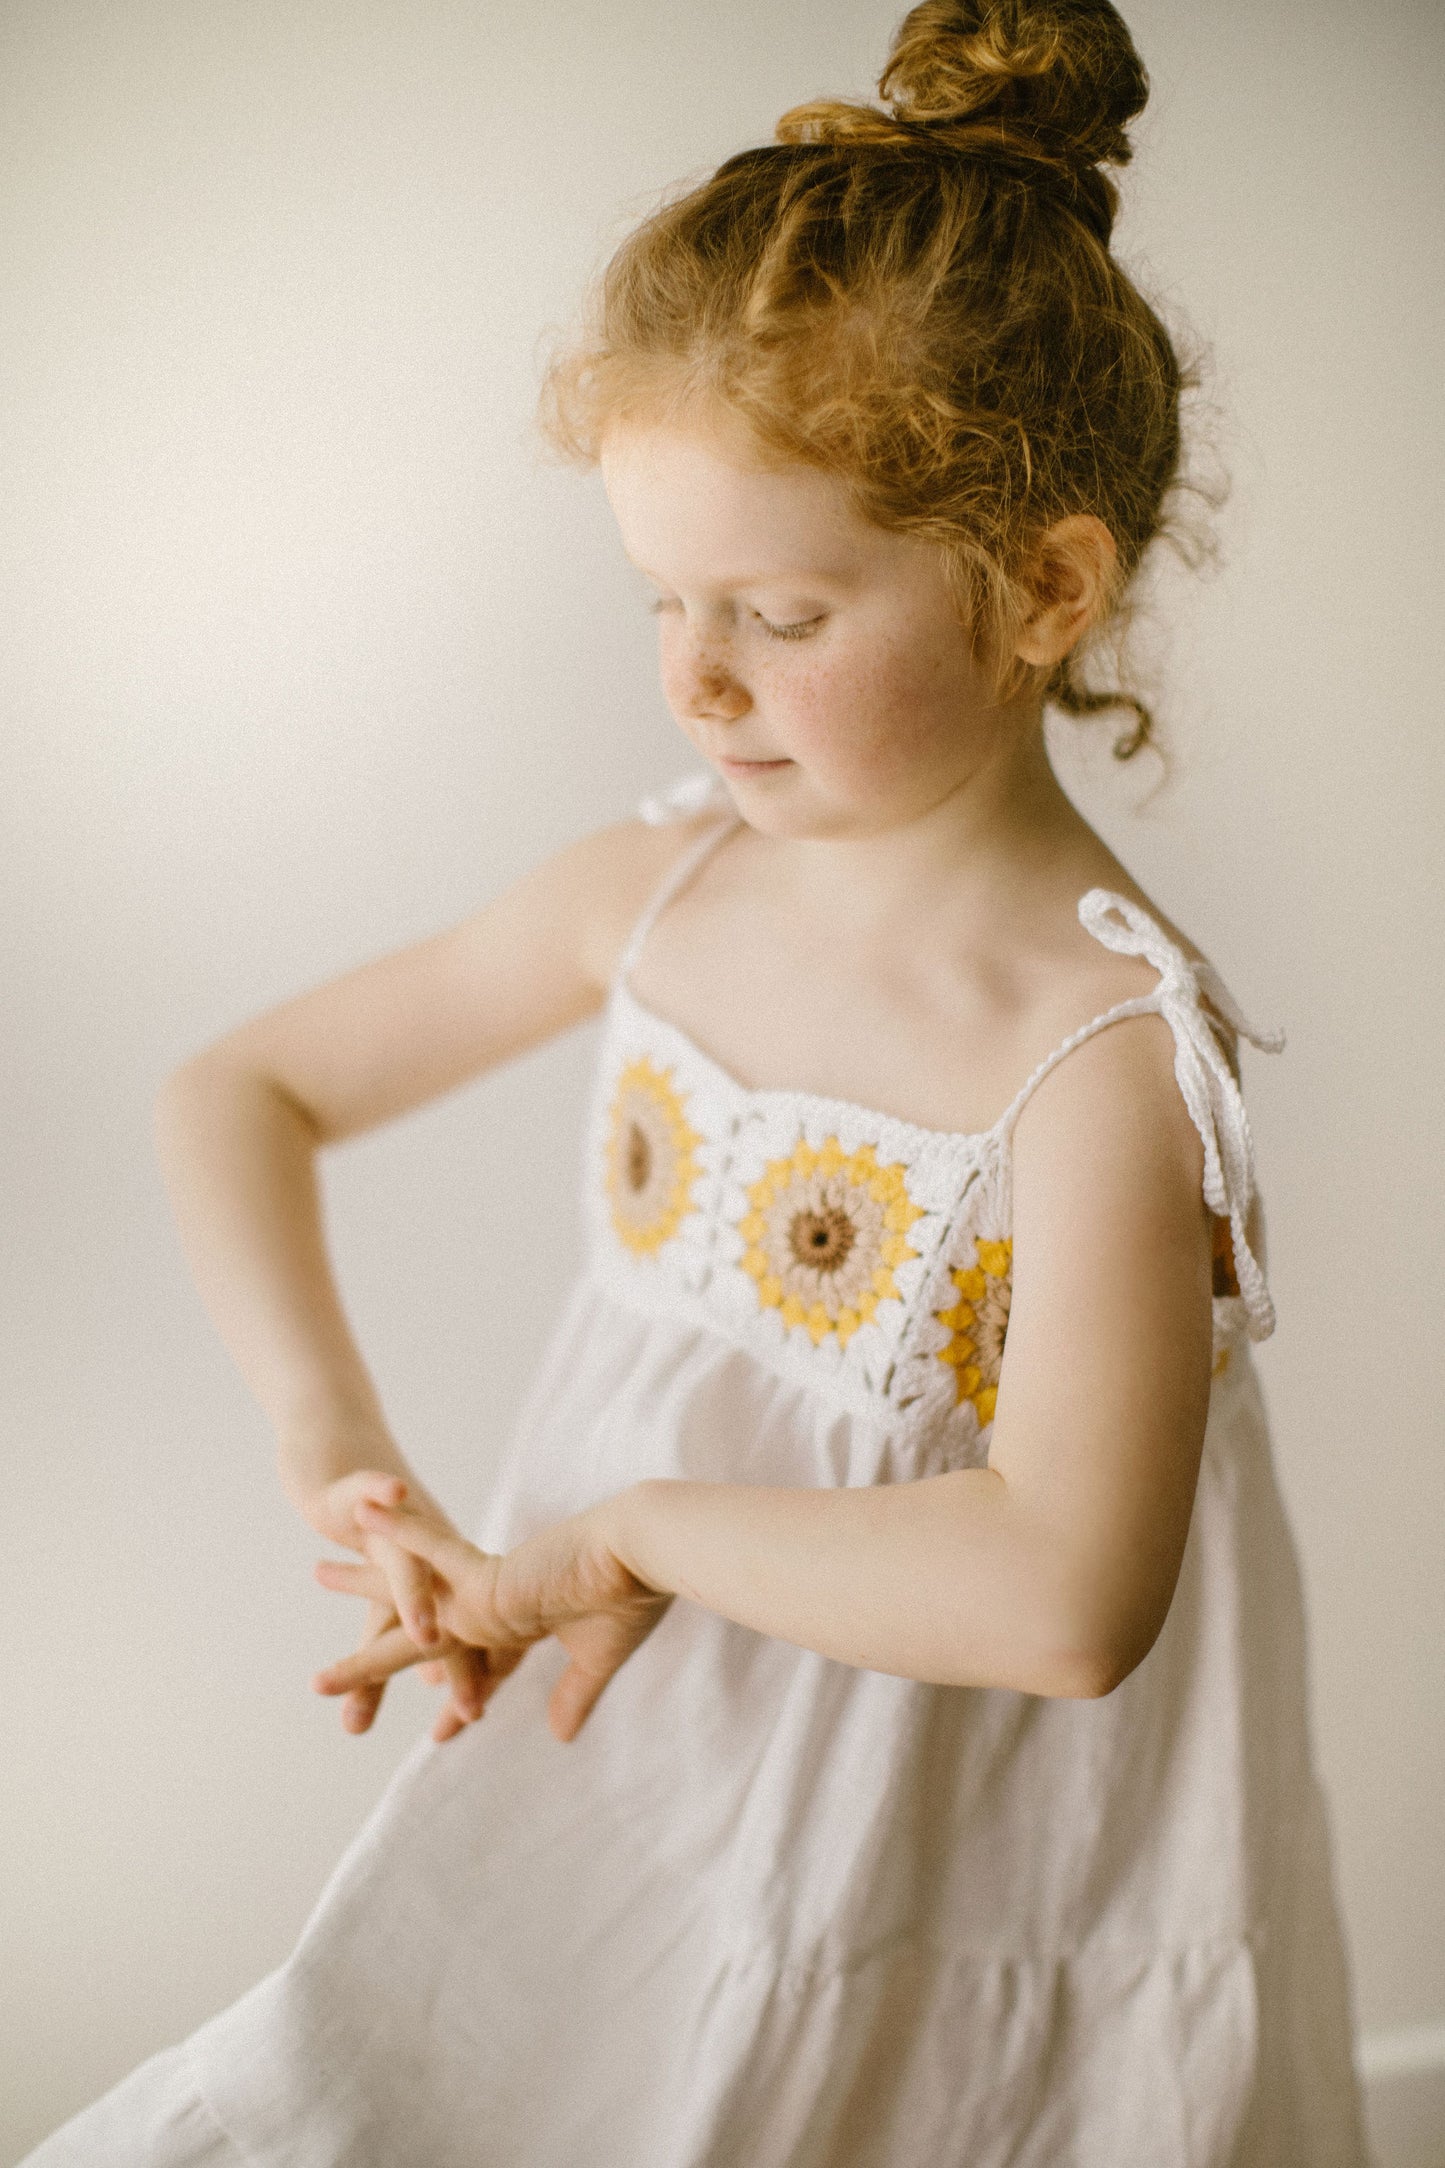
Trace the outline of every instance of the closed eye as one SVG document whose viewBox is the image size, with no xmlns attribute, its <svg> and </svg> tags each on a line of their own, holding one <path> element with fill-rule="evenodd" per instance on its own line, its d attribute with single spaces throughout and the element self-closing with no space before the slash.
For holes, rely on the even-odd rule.
<svg viewBox="0 0 1445 2168">
<path fill-rule="evenodd" d="M 825 621 L 827 613 L 823 612 L 806 619 L 783 623 L 768 620 L 761 612 L 753 610 L 750 614 L 763 629 L 767 637 L 782 640 L 799 640 L 815 632 Z M 655 615 L 683 607 L 676 597 L 659 596 L 651 599 L 648 606 L 651 613 Z"/>
</svg>

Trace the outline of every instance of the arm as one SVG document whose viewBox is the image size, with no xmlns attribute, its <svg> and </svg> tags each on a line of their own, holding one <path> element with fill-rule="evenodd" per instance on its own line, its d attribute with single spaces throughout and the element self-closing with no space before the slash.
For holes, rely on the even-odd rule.
<svg viewBox="0 0 1445 2168">
<path fill-rule="evenodd" d="M 1001 1685 L 1043 1694 L 1088 1695 L 1109 1691 L 1148 1653 L 1169 1609 L 1189 1525 L 1208 1404 L 1211 1341 L 1209 1231 L 1201 1194 L 1202 1150 L 1174 1082 L 1169 1026 L 1152 1018 L 1115 1027 L 1078 1050 L 1026 1108 L 1015 1139 L 1013 1300 L 988 1466 L 899 1485 L 821 1492 L 667 1483 L 646 1484 L 617 1503 L 619 1555 L 648 1586 L 686 1595 L 729 1617 L 848 1662 L 942 1683 Z"/>
<path fill-rule="evenodd" d="M 355 1544 L 345 1480 L 357 1468 L 405 1469 L 343 1311 L 325 1246 L 316 1165 L 319 1150 L 393 1119 L 580 1020 L 600 1005 L 625 927 L 693 827 L 681 824 L 658 831 L 630 821 L 592 835 L 540 866 L 471 918 L 448 931 L 356 970 L 235 1029 L 167 1077 L 155 1103 L 158 1153 L 179 1226 L 202 1296 L 229 1350 L 276 1431 L 281 1477 L 288 1496 L 323 1534 Z M 410 1624 L 424 1624 L 424 1574 L 402 1575 Z"/>
<path fill-rule="evenodd" d="M 427 1529 L 384 1484 L 359 1511 L 364 1525 L 386 1529 L 430 1559 L 444 1579 L 443 1617 L 460 1637 L 508 1649 L 556 1631 L 573 1658 L 552 1703 L 558 1735 L 572 1737 L 612 1673 L 658 1616 L 658 1600 L 682 1595 L 736 1622 L 856 1665 L 941 1683 L 1003 1686 L 1051 1696 L 1107 1693 L 1152 1647 L 1173 1595 L 1191 1512 L 1210 1389 L 1210 1269 L 1199 1143 L 1174 1083 L 1169 1027 L 1151 1018 L 1116 1027 L 1080 1048 L 1028 1105 L 1015 1141 L 1013 1306 L 988 1466 L 897 1485 L 817 1490 L 647 1481 L 533 1538 L 499 1561 Z M 331 1693 L 411 1658 L 398 1637 L 369 1656 L 331 1667 L 321 1683 Z M 366 1593 L 365 1568 L 322 1571 L 326 1585 Z"/>
</svg>

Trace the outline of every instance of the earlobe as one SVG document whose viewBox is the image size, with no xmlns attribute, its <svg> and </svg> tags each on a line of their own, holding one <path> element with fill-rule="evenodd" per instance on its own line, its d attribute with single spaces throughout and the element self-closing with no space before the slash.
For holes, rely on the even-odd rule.
<svg viewBox="0 0 1445 2168">
<path fill-rule="evenodd" d="M 1068 655 L 1085 633 L 1108 614 L 1117 576 L 1117 551 L 1113 536 L 1101 520 L 1090 514 L 1073 514 L 1057 522 L 1044 533 L 1035 552 L 1029 581 L 1036 603 L 1021 628 L 1015 650 L 1019 661 L 1050 669 Z"/>
</svg>

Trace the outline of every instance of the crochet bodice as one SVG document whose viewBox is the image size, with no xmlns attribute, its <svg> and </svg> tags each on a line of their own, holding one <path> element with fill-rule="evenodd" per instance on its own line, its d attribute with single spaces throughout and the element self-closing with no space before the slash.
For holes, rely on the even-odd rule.
<svg viewBox="0 0 1445 2168">
<path fill-rule="evenodd" d="M 632 931 L 613 983 L 586 1147 L 590 1270 L 633 1307 L 680 1314 L 749 1350 L 770 1369 L 853 1409 L 914 1432 L 946 1428 L 956 1448 L 984 1439 L 993 1417 L 1012 1283 L 1011 1155 L 1014 1126 L 1030 1097 L 1056 1065 L 1094 1034 L 1136 1014 L 1161 1013 L 1174 1031 L 1176 1077 L 1205 1146 L 1204 1196 L 1216 1218 L 1215 1360 L 1241 1335 L 1262 1339 L 1274 1326 L 1270 1298 L 1245 1233 L 1255 1182 L 1245 1107 L 1210 1011 L 1262 1048 L 1280 1044 L 1248 1026 L 1212 968 L 1191 960 L 1132 899 L 1097 888 L 1079 902 L 1081 923 L 1108 948 L 1146 958 L 1160 974 L 1155 989 L 1097 1015 L 1042 1061 L 992 1127 L 977 1133 L 938 1132 L 848 1101 L 805 1092 L 745 1086 L 631 991 L 630 974 L 655 918 L 740 819 L 722 798 L 718 819 L 677 862 Z M 707 776 L 644 805 L 644 818 L 664 820 L 711 803 L 720 786 Z"/>
</svg>

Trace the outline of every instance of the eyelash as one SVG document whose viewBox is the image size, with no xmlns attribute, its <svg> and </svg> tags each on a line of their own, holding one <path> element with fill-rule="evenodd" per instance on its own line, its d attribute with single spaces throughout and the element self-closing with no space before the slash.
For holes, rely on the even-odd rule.
<svg viewBox="0 0 1445 2168">
<path fill-rule="evenodd" d="M 780 640 L 799 640 L 811 634 L 823 621 L 823 614 L 814 618 L 781 625 L 775 624 L 765 618 L 758 612 L 751 613 L 763 627 L 769 638 Z M 650 611 L 655 615 L 672 606 L 668 598 L 656 598 L 649 605 Z"/>
</svg>

